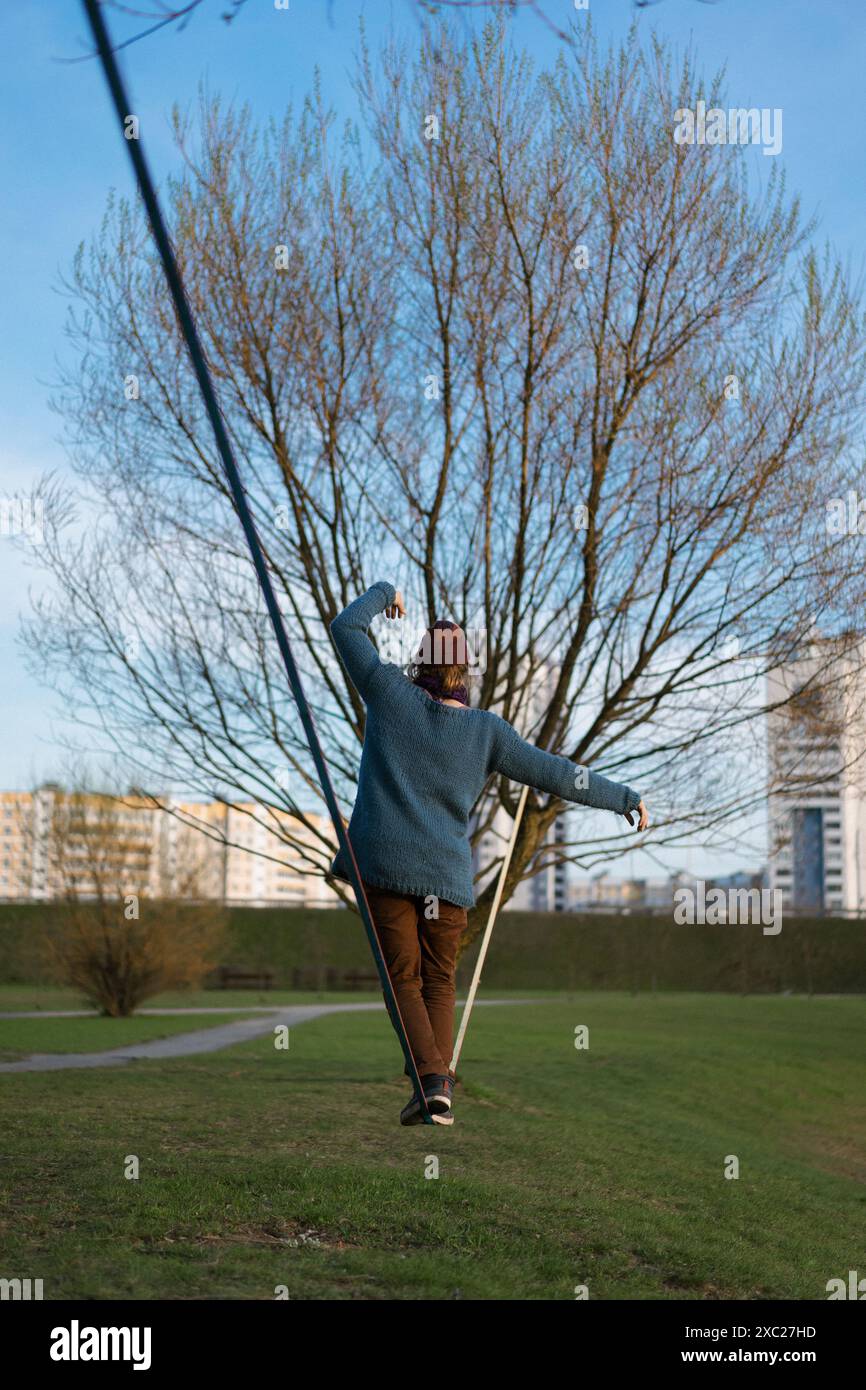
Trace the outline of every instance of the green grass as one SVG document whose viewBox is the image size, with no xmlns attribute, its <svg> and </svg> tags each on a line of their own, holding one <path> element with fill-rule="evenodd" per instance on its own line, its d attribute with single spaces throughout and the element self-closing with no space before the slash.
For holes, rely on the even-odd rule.
<svg viewBox="0 0 866 1390">
<path fill-rule="evenodd" d="M 201 990 L 167 991 L 145 1001 L 142 1007 L 146 1009 L 193 1008 L 221 1008 L 244 1009 L 308 1003 L 335 1002 L 362 1002 L 381 998 L 381 993 L 367 992 L 327 992 L 279 990 L 258 991 L 237 989 L 227 990 Z M 18 1011 L 79 1010 L 89 1007 L 75 990 L 47 987 L 36 984 L 0 984 L 0 1012 Z"/>
<path fill-rule="evenodd" d="M 101 1017 L 57 1019 L 49 1018 L 0 1020 L 0 1061 L 9 1061 L 39 1053 L 77 1053 L 102 1051 L 220 1025 L 250 1016 L 247 1012 L 229 1014 L 182 1017 L 174 1016 L 118 1018 Z"/>
<path fill-rule="evenodd" d="M 479 1010 L 471 1025 L 454 1129 L 400 1129 L 396 1117 L 407 1091 L 383 1014 L 334 1015 L 295 1028 L 285 1053 L 267 1036 L 225 1052 L 107 1071 L 6 1075 L 0 1232 L 6 1274 L 45 1279 L 45 1298 L 270 1298 L 284 1284 L 293 1299 L 572 1299 L 577 1283 L 604 1299 L 824 1299 L 826 1281 L 859 1266 L 866 1199 L 865 1000 L 595 994 L 534 1006 Z M 577 1024 L 590 1027 L 589 1051 L 574 1050 Z M 739 1180 L 722 1176 L 727 1155 L 740 1158 Z M 126 1156 L 138 1155 L 140 1178 L 124 1179 Z M 439 1159 L 439 1179 L 424 1178 L 431 1155 Z"/>
</svg>

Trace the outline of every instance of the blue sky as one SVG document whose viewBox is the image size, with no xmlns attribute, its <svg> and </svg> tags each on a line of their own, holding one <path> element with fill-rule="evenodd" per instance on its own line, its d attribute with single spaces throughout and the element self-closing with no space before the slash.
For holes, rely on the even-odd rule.
<svg viewBox="0 0 866 1390">
<path fill-rule="evenodd" d="M 5 348 L 0 401 L 0 493 L 16 492 L 48 468 L 65 469 L 58 422 L 46 406 L 55 360 L 64 354 L 62 331 L 65 307 L 57 279 L 79 243 L 97 227 L 109 188 L 129 191 L 131 175 L 98 67 L 94 62 L 64 63 L 86 51 L 86 28 L 78 0 L 26 0 L 1 7 L 0 36 L 8 61 L 0 96 L 3 215 L 0 221 L 0 332 Z M 783 155 L 790 188 L 801 193 L 805 210 L 820 217 L 820 233 L 858 270 L 863 269 L 866 192 L 864 185 L 862 88 L 866 59 L 866 7 L 853 0 L 725 0 L 712 5 L 689 0 L 665 0 L 638 14 L 642 29 L 657 28 L 682 50 L 692 38 L 706 72 L 726 63 L 730 104 L 783 109 Z M 291 0 L 289 12 L 275 10 L 273 0 L 249 0 L 230 26 L 219 19 L 225 0 L 206 0 L 183 33 L 168 28 L 131 47 L 122 57 L 133 109 L 141 118 L 147 156 L 157 177 L 172 165 L 167 115 L 172 102 L 193 103 L 201 79 L 216 93 L 250 102 L 257 117 L 281 113 L 289 100 L 300 102 L 318 65 L 324 91 L 342 116 L 355 114 L 355 100 L 349 79 L 362 14 L 372 43 L 394 25 L 411 38 L 419 26 L 411 0 Z M 62 728 L 52 693 L 25 672 L 15 637 L 29 586 L 42 582 L 5 538 L 0 539 L 0 789 L 26 785 L 59 766 L 54 740 Z M 512 20 L 515 36 L 543 62 L 550 60 L 559 40 L 539 18 L 525 11 Z M 635 13 L 631 0 L 590 0 L 593 21 L 601 38 L 624 34 Z M 538 0 L 553 21 L 573 15 L 572 0 Z M 108 14 L 117 39 L 149 24 Z M 133 8 L 153 10 L 153 0 L 137 0 Z"/>
</svg>

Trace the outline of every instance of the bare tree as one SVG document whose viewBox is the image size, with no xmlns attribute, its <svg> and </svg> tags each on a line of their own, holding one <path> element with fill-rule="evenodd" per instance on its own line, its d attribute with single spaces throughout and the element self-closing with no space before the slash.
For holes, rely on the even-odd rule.
<svg viewBox="0 0 866 1390">
<path fill-rule="evenodd" d="M 397 44 L 359 55 L 356 84 L 364 128 L 338 131 L 318 89 L 281 126 L 256 129 L 249 112 L 202 99 L 197 129 L 175 112 L 174 133 L 186 164 L 165 190 L 173 236 L 236 451 L 339 786 L 351 794 L 364 710 L 334 657 L 326 624 L 374 578 L 393 578 L 414 602 L 417 628 L 443 614 L 485 634 L 487 662 L 475 695 L 546 747 L 640 787 L 656 809 L 655 844 L 677 845 L 694 833 L 734 836 L 766 791 L 756 760 L 767 704 L 764 676 L 818 623 L 835 632 L 863 597 L 857 543 L 828 534 L 824 505 L 854 483 L 850 456 L 863 394 L 863 321 L 856 290 L 828 251 L 819 255 L 775 168 L 758 188 L 745 149 L 678 145 L 672 137 L 676 109 L 723 100 L 719 81 L 702 82 L 690 54 L 678 70 L 661 42 L 642 49 L 635 34 L 607 52 L 584 30 L 540 73 L 492 20 L 475 39 L 441 25 L 410 54 Z M 326 872 L 332 837 L 308 811 L 318 803 L 304 742 L 282 681 L 211 438 L 138 207 L 112 197 L 98 236 L 78 253 L 68 284 L 76 361 L 58 393 L 88 510 L 75 528 L 73 498 L 54 480 L 44 482 L 45 556 L 57 591 L 38 605 L 26 632 L 34 658 L 104 745 L 122 749 L 139 782 L 155 791 L 169 779 L 230 801 L 254 799 L 276 835 L 275 807 L 296 811 L 318 839 L 294 847 L 316 873 Z M 622 832 L 608 824 L 548 843 L 563 803 L 530 796 L 505 892 L 556 857 L 588 866 L 622 853 Z M 477 808 L 480 835 L 498 805 L 514 810 L 513 789 L 494 785 Z M 489 901 L 483 892 L 468 937 Z"/>
<path fill-rule="evenodd" d="M 125 48 L 165 28 L 181 33 L 204 4 L 206 0 L 184 0 L 181 4 L 167 3 L 163 0 L 153 0 L 154 9 L 143 8 L 141 4 L 131 5 L 121 0 L 99 0 L 105 7 L 120 16 L 153 22 L 116 45 L 117 49 Z M 520 11 L 528 11 L 543 22 L 544 26 L 563 40 L 569 35 L 553 17 L 543 0 L 407 0 L 408 5 L 422 21 L 427 18 L 435 19 L 444 11 L 468 14 L 484 10 L 512 15 Z M 230 25 L 245 8 L 249 0 L 219 0 L 217 8 L 221 21 Z M 657 4 L 661 0 L 630 0 L 635 9 L 645 9 Z M 274 9 L 289 10 L 290 0 L 274 0 Z M 589 9 L 589 0 L 582 4 L 575 0 L 575 8 Z M 329 16 L 333 13 L 335 0 L 327 0 Z M 703 4 L 717 4 L 720 0 L 696 0 Z"/>
</svg>

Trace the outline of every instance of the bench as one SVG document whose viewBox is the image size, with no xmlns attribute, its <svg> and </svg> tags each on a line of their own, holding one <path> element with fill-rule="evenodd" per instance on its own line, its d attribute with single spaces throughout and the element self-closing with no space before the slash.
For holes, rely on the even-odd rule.
<svg viewBox="0 0 866 1390">
<path fill-rule="evenodd" d="M 295 967 L 292 976 L 292 988 L 301 991 L 331 991 L 373 989 L 380 988 L 379 975 L 374 971 L 365 971 L 357 969 L 340 969 L 331 966 L 325 967 Z"/>
<path fill-rule="evenodd" d="M 273 972 L 268 970 L 246 970 L 230 966 L 220 966 L 216 973 L 216 987 L 223 989 L 237 989 L 270 990 L 273 985 Z"/>
<path fill-rule="evenodd" d="M 359 990 L 367 988 L 382 988 L 378 973 L 374 971 L 364 971 L 355 969 L 342 972 L 342 977 L 345 988 L 352 990 Z"/>
</svg>

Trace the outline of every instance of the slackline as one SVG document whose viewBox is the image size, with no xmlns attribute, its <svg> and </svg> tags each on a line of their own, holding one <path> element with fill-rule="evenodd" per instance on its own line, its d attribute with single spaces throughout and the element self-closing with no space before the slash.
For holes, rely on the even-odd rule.
<svg viewBox="0 0 866 1390">
<path fill-rule="evenodd" d="M 308 703 L 306 699 L 249 506 L 173 250 L 138 136 L 124 139 L 164 271 L 179 324 L 193 366 L 225 474 L 246 539 L 286 671 L 338 841 L 350 869 L 350 880 L 380 979 L 388 1011 L 401 1045 L 425 1124 L 433 1122 L 366 896 L 358 866 L 340 813 Z M 98 0 L 82 0 L 124 138 L 127 118 L 132 114 Z"/>
<path fill-rule="evenodd" d="M 504 857 L 472 979 L 466 1002 L 463 1011 L 450 1065 L 451 1072 L 455 1073 L 481 977 L 482 971 L 503 892 L 507 875 L 521 822 L 529 788 L 525 784 L 521 791 L 511 833 Z"/>
</svg>

